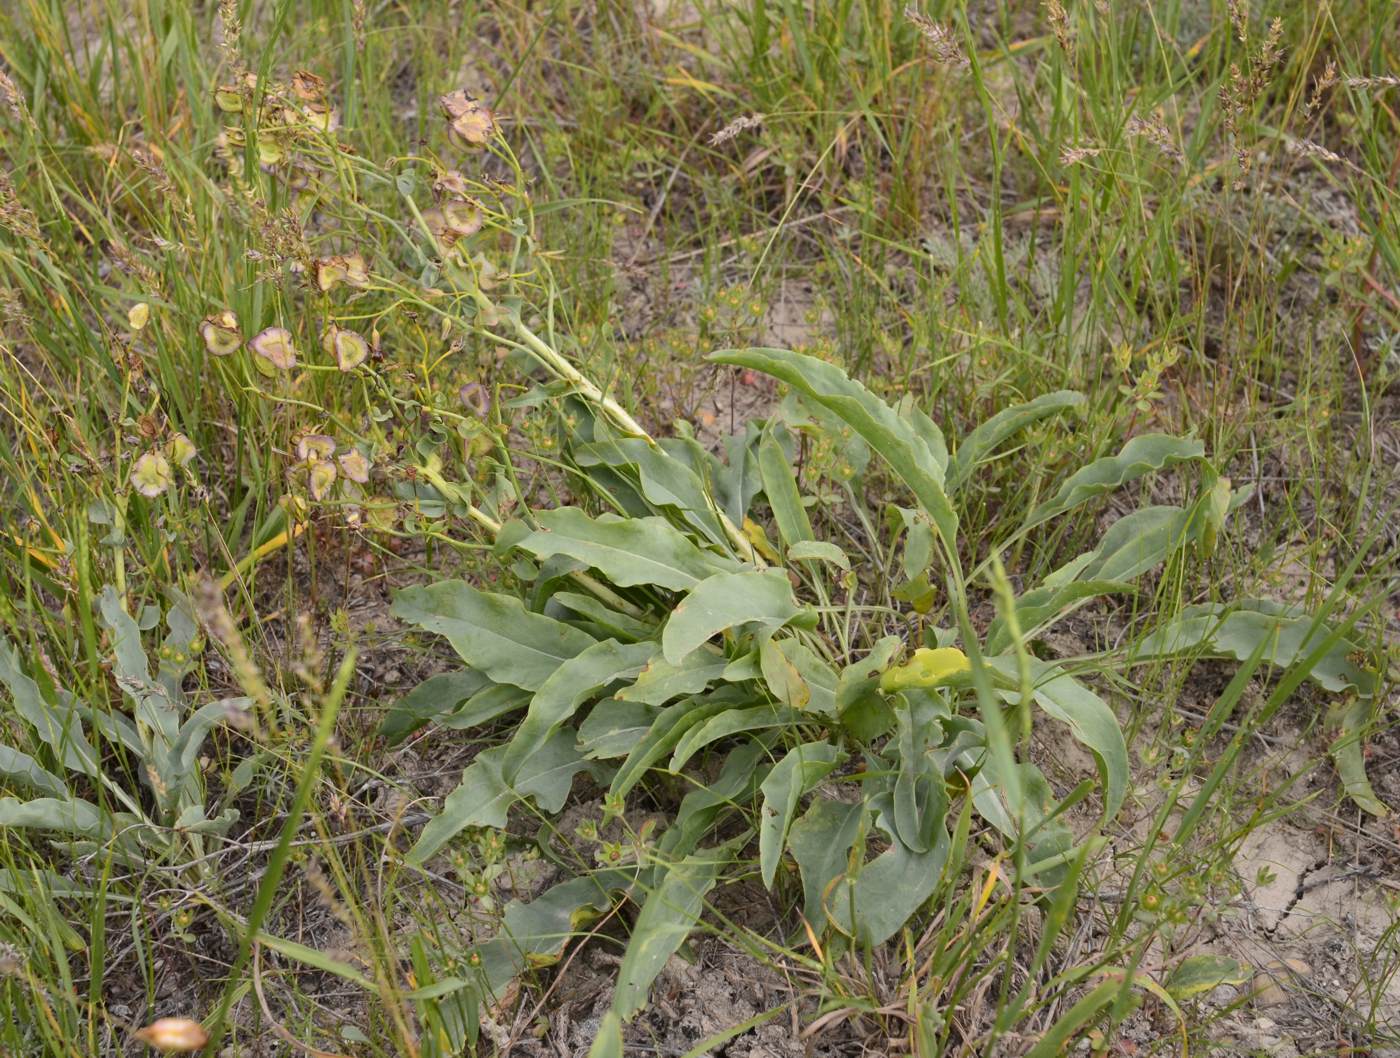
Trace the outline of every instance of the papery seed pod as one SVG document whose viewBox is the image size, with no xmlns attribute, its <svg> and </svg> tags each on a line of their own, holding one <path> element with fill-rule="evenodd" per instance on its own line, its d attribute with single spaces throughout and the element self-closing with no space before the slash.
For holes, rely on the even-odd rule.
<svg viewBox="0 0 1400 1058">
<path fill-rule="evenodd" d="M 463 238 L 476 233 L 481 229 L 483 222 L 480 210 L 474 202 L 463 200 L 451 200 L 443 203 L 440 208 L 448 231 L 458 238 Z"/>
<path fill-rule="evenodd" d="M 280 327 L 269 327 L 250 340 L 249 346 L 252 351 L 280 370 L 290 370 L 295 366 L 297 359 L 296 351 L 289 331 Z"/>
<path fill-rule="evenodd" d="M 363 287 L 368 284 L 369 276 L 367 262 L 363 254 L 356 252 L 342 256 L 341 260 L 346 273 L 345 280 L 350 286 Z"/>
<path fill-rule="evenodd" d="M 370 353 L 370 346 L 364 337 L 352 330 L 341 328 L 332 323 L 323 334 L 322 345 L 324 351 L 336 359 L 339 369 L 343 372 L 350 372 L 365 362 Z"/>
<path fill-rule="evenodd" d="M 328 460 L 336 451 L 337 445 L 333 438 L 325 435 L 308 434 L 299 439 L 297 447 L 298 460 L 312 462 Z"/>
<path fill-rule="evenodd" d="M 459 396 L 463 403 L 480 417 L 484 418 L 489 414 L 491 407 L 491 394 L 482 383 L 475 381 L 464 384 L 459 391 Z"/>
<path fill-rule="evenodd" d="M 347 272 L 342 257 L 335 255 L 318 258 L 315 264 L 315 271 L 317 286 L 323 292 L 328 292 L 345 279 Z"/>
<path fill-rule="evenodd" d="M 143 301 L 135 304 L 128 310 L 128 324 L 132 331 L 139 331 L 143 329 L 149 320 L 151 311 L 149 304 Z"/>
<path fill-rule="evenodd" d="M 311 463 L 308 478 L 309 489 L 313 499 L 318 501 L 323 500 L 336 480 L 337 474 L 336 464 L 328 460 L 319 460 Z"/>
<path fill-rule="evenodd" d="M 369 462 L 360 450 L 352 447 L 341 453 L 337 458 L 341 470 L 350 481 L 363 485 L 367 483 L 369 478 L 370 466 Z"/>
<path fill-rule="evenodd" d="M 326 83 L 324 79 L 313 73 L 303 70 L 299 70 L 294 73 L 291 82 L 292 92 L 301 100 L 305 102 L 319 101 L 326 99 Z"/>
<path fill-rule="evenodd" d="M 308 104 L 304 110 L 304 117 L 307 124 L 313 128 L 325 133 L 329 133 L 339 128 L 339 114 L 336 109 L 322 104 Z"/>
<path fill-rule="evenodd" d="M 433 188 L 436 193 L 456 198 L 467 198 L 469 190 L 469 185 L 467 179 L 460 171 L 454 169 L 439 172 L 434 181 Z"/>
<path fill-rule="evenodd" d="M 174 433 L 167 445 L 168 457 L 177 465 L 186 466 L 197 456 L 197 448 L 184 433 Z"/>
<path fill-rule="evenodd" d="M 367 263 L 363 255 L 357 252 L 347 255 L 333 255 L 320 258 L 315 263 L 317 285 L 322 292 L 327 292 L 341 282 L 357 287 L 367 286 L 369 278 Z"/>
<path fill-rule="evenodd" d="M 219 109 L 228 113 L 237 113 L 243 110 L 243 96 L 240 87 L 236 84 L 226 84 L 217 86 L 214 91 L 215 102 Z"/>
<path fill-rule="evenodd" d="M 239 331 L 237 318 L 233 312 L 225 311 L 205 318 L 200 327 L 200 332 L 208 351 L 214 356 L 228 356 L 235 352 L 242 343 L 242 337 Z"/>
<path fill-rule="evenodd" d="M 462 88 L 441 97 L 439 102 L 449 122 L 450 138 L 461 145 L 473 147 L 484 145 L 496 134 L 496 122 L 490 109 Z"/>
<path fill-rule="evenodd" d="M 153 498 L 162 494 L 174 483 L 173 471 L 169 461 L 163 454 L 154 451 L 145 453 L 136 460 L 130 473 L 130 483 L 137 492 L 148 498 Z"/>
<path fill-rule="evenodd" d="M 135 1038 L 151 1047 L 167 1053 L 188 1052 L 199 1050 L 207 1045 L 209 1038 L 207 1032 L 199 1022 L 186 1018 L 169 1017 L 160 1019 L 134 1033 Z"/>
</svg>

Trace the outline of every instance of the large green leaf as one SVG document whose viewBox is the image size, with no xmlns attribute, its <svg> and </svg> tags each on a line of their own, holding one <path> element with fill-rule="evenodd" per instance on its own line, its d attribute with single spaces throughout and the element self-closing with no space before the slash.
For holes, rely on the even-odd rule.
<svg viewBox="0 0 1400 1058">
<path fill-rule="evenodd" d="M 866 808 L 862 802 L 845 803 L 817 796 L 803 815 L 792 823 L 788 837 L 788 845 L 801 873 L 804 895 L 804 916 L 814 932 L 820 935 L 827 922 L 827 894 L 837 880 L 846 877 L 851 849 L 859 834 Z"/>
<path fill-rule="evenodd" d="M 684 700 L 662 710 L 644 736 L 636 742 L 613 778 L 608 795 L 613 798 L 623 797 L 642 778 L 646 771 L 676 746 L 690 728 L 739 705 L 742 699 L 720 692 L 712 692 L 708 697 Z"/>
<path fill-rule="evenodd" d="M 493 682 L 509 684 L 536 691 L 559 665 L 590 647 L 596 640 L 581 631 L 559 621 L 527 611 L 519 600 L 505 595 L 482 592 L 460 579 L 402 590 L 394 599 L 391 612 L 399 619 L 445 636 L 468 665 L 489 677 Z"/>
<path fill-rule="evenodd" d="M 593 519 L 577 508 L 566 507 L 543 512 L 538 517 L 540 527 L 515 545 L 539 558 L 565 554 L 601 572 L 611 583 L 618 586 L 653 585 L 676 591 L 688 590 L 714 573 L 739 569 L 739 563 L 704 551 L 662 517 L 621 519 L 611 515 Z"/>
<path fill-rule="evenodd" d="M 841 419 L 877 451 L 912 492 L 936 524 L 950 553 L 955 550 L 958 520 L 944 489 L 945 468 L 920 430 L 836 366 L 806 355 L 778 349 L 755 348 L 712 353 L 712 361 L 758 370 L 782 380 L 809 399 Z"/>
<path fill-rule="evenodd" d="M 20 666 L 18 650 L 7 640 L 0 636 L 0 679 L 9 691 L 16 711 L 21 718 L 33 728 L 41 741 L 53 750 L 58 761 L 71 770 L 93 777 L 99 774 L 98 757 L 85 734 L 76 709 L 71 707 L 61 709 L 51 705 L 45 700 L 36 683 L 26 675 Z"/>
<path fill-rule="evenodd" d="M 626 757 L 653 727 L 662 710 L 650 704 L 607 698 L 595 704 L 578 728 L 579 745 L 589 759 Z"/>
<path fill-rule="evenodd" d="M 1025 520 L 1025 527 L 1034 526 L 1144 475 L 1178 463 L 1203 459 L 1205 447 L 1201 441 L 1162 434 L 1145 434 L 1131 438 L 1116 455 L 1100 458 L 1082 468 L 1065 481 L 1055 496 L 1034 508 Z"/>
<path fill-rule="evenodd" d="M 1370 782 L 1366 772 L 1364 738 L 1376 712 L 1376 703 L 1369 698 L 1360 697 L 1337 711 L 1339 732 L 1328 747 L 1347 796 L 1365 811 L 1382 818 L 1390 815 L 1390 807 L 1380 800 Z"/>
<path fill-rule="evenodd" d="M 828 742 L 800 744 L 788 752 L 773 768 L 760 787 L 763 796 L 759 834 L 760 868 L 764 885 L 771 887 L 786 842 L 789 829 L 802 795 L 833 770 L 845 754 Z"/>
<path fill-rule="evenodd" d="M 462 669 L 435 675 L 417 685 L 392 706 L 380 725 L 378 733 L 392 745 L 398 743 L 429 720 L 453 711 L 482 689 L 492 686 L 491 682 L 484 674 L 472 669 Z"/>
<path fill-rule="evenodd" d="M 24 801 L 11 797 L 0 798 L 0 828 L 29 828 L 53 830 L 95 840 L 102 840 L 112 833 L 113 825 L 111 816 L 89 802 L 76 798 L 40 798 Z"/>
<path fill-rule="evenodd" d="M 689 524 L 715 544 L 725 546 L 725 535 L 703 481 L 692 468 L 644 438 L 616 438 L 579 446 L 573 453 L 580 466 L 593 468 L 602 465 L 619 471 L 629 469 L 637 474 L 641 494 L 654 509 L 675 507 Z"/>
<path fill-rule="evenodd" d="M 1008 408 L 982 423 L 968 435 L 959 446 L 947 469 L 947 487 L 950 492 L 962 485 L 971 475 L 979 462 L 988 456 L 1010 436 L 1041 419 L 1069 408 L 1082 406 L 1086 400 L 1082 394 L 1071 391 L 1056 391 Z"/>
<path fill-rule="evenodd" d="M 941 823 L 934 828 L 933 839 L 927 851 L 913 852 L 896 837 L 888 797 L 877 799 L 877 823 L 893 840 L 885 851 L 831 887 L 827 907 L 830 918 L 841 930 L 861 943 L 873 946 L 883 943 L 901 929 L 931 895 L 939 882 L 948 857 L 950 839 L 947 830 Z M 934 797 L 942 796 L 943 805 L 930 805 L 931 814 L 938 817 L 946 816 L 947 800 L 940 784 L 934 788 Z"/>
<path fill-rule="evenodd" d="M 1262 658 L 1275 666 L 1287 667 L 1302 659 L 1331 636 L 1327 628 L 1313 618 L 1293 608 L 1269 600 L 1246 599 L 1227 604 L 1200 604 L 1185 607 L 1179 616 L 1149 636 L 1137 647 L 1137 659 L 1197 653 L 1246 661 L 1262 643 L 1267 644 Z M 1330 692 L 1353 690 L 1367 697 L 1374 694 L 1379 681 L 1376 674 L 1360 667 L 1352 658 L 1359 648 L 1347 638 L 1339 637 L 1309 671 L 1308 677 Z"/>
<path fill-rule="evenodd" d="M 38 793 L 51 798 L 66 799 L 71 795 L 63 780 L 49 772 L 32 757 L 9 746 L 0 745 L 0 779 L 9 785 Z"/>
<path fill-rule="evenodd" d="M 661 705 L 675 698 L 701 692 L 713 682 L 724 679 L 731 660 L 724 655 L 698 651 L 688 654 L 674 664 L 661 657 L 655 657 L 646 666 L 633 684 L 619 691 L 616 696 L 620 700 L 641 702 L 654 705 Z"/>
<path fill-rule="evenodd" d="M 588 765 L 575 746 L 573 732 L 559 731 L 525 761 L 509 782 L 503 770 L 507 747 L 500 746 L 484 751 L 464 770 L 460 784 L 445 800 L 442 812 L 427 823 L 408 857 L 411 863 L 423 864 L 460 831 L 470 826 L 505 827 L 508 807 L 525 797 L 533 796 L 541 809 L 547 812 L 558 811 L 564 803 L 575 775 Z"/>
<path fill-rule="evenodd" d="M 711 717 L 703 723 L 691 727 L 677 744 L 668 766 L 670 771 L 677 772 L 701 749 L 721 740 L 745 732 L 793 726 L 799 719 L 799 713 L 765 703 L 754 707 L 729 709 Z"/>
<path fill-rule="evenodd" d="M 622 1018 L 629 1019 L 645 1006 L 651 985 L 671 955 L 679 949 L 699 919 L 704 907 L 704 898 L 713 887 L 730 856 L 730 849 L 722 846 L 693 854 L 666 869 L 659 883 L 648 896 L 638 916 L 619 970 L 613 1006 Z"/>
<path fill-rule="evenodd" d="M 544 681 L 531 700 L 527 713 L 510 742 L 503 764 L 505 774 L 509 779 L 584 701 L 612 683 L 633 678 L 656 651 L 655 643 L 622 644 L 613 639 L 595 643 L 573 657 L 566 660 Z"/>
<path fill-rule="evenodd" d="M 771 631 L 781 627 L 802 611 L 784 571 L 772 570 L 717 574 L 704 580 L 677 605 L 663 630 L 662 645 L 665 660 L 676 666 L 718 633 L 740 625 L 753 626 L 756 630 Z"/>
<path fill-rule="evenodd" d="M 1031 659 L 1030 666 L 1034 698 L 1037 705 L 1049 715 L 1068 725 L 1071 735 L 1092 753 L 1097 763 L 1102 783 L 1105 818 L 1113 817 L 1121 806 L 1126 793 L 1129 765 L 1126 745 L 1121 728 L 1112 710 L 1098 695 L 1072 676 L 1059 672 L 1056 666 Z M 999 658 L 991 662 L 1008 681 L 1016 675 L 1015 659 Z M 1005 700 L 1014 701 L 1020 692 L 1003 689 L 1000 693 Z"/>
<path fill-rule="evenodd" d="M 789 548 L 800 542 L 810 542 L 816 540 L 797 485 L 796 477 L 777 439 L 771 433 L 765 435 L 759 445 L 757 458 L 765 495 L 771 508 L 784 545 Z"/>
</svg>

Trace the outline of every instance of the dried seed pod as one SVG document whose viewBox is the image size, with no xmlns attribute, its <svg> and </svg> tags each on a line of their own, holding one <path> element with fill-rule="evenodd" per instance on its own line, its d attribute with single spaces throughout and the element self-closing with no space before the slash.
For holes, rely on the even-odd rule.
<svg viewBox="0 0 1400 1058">
<path fill-rule="evenodd" d="M 366 361 L 370 353 L 370 346 L 364 337 L 352 330 L 341 328 L 333 324 L 326 329 L 322 339 L 323 350 L 336 359 L 339 369 L 344 372 L 352 371 Z"/>
<path fill-rule="evenodd" d="M 335 463 L 328 460 L 320 460 L 311 463 L 308 479 L 309 489 L 313 499 L 319 501 L 323 500 L 336 480 L 337 472 Z"/>
<path fill-rule="evenodd" d="M 362 287 L 367 285 L 369 277 L 367 263 L 363 255 L 357 252 L 347 255 L 333 255 L 320 258 L 315 263 L 316 278 L 318 287 L 322 292 L 327 292 L 342 282 L 355 287 Z"/>
<path fill-rule="evenodd" d="M 291 82 L 291 88 L 294 94 L 301 100 L 305 102 L 320 101 L 326 99 L 326 83 L 324 79 L 313 73 L 303 70 L 299 70 L 294 73 Z"/>
<path fill-rule="evenodd" d="M 197 1051 L 206 1046 L 209 1039 L 207 1032 L 199 1022 L 187 1018 L 167 1017 L 158 1020 L 134 1033 L 137 1039 L 155 1049 L 169 1053 Z"/>
<path fill-rule="evenodd" d="M 185 434 L 176 432 L 171 438 L 167 445 L 167 452 L 170 459 L 176 464 L 182 466 L 186 466 L 197 456 L 197 450 L 195 446 Z"/>
<path fill-rule="evenodd" d="M 484 418 L 489 414 L 491 407 L 491 396 L 486 387 L 480 382 L 473 381 L 465 384 L 459 389 L 459 397 L 465 405 L 479 416 Z"/>
<path fill-rule="evenodd" d="M 144 453 L 136 460 L 130 473 L 130 483 L 142 496 L 153 498 L 162 494 L 175 482 L 171 464 L 164 455 L 156 451 Z"/>
<path fill-rule="evenodd" d="M 454 169 L 441 171 L 434 180 L 433 189 L 437 194 L 449 196 L 455 198 L 467 198 L 469 191 L 469 185 L 466 177 L 459 171 Z"/>
<path fill-rule="evenodd" d="M 250 340 L 249 346 L 252 351 L 276 368 L 282 370 L 290 370 L 295 366 L 297 359 L 296 352 L 290 332 L 280 327 L 269 327 Z"/>
<path fill-rule="evenodd" d="M 238 349 L 243 340 L 238 328 L 238 319 L 232 311 L 225 311 L 208 317 L 201 323 L 200 332 L 208 351 L 214 356 L 229 356 Z"/>
<path fill-rule="evenodd" d="M 467 200 L 450 200 L 442 204 L 441 210 L 447 229 L 459 238 L 470 236 L 481 229 L 483 222 L 480 210 L 475 202 Z"/>
<path fill-rule="evenodd" d="M 492 111 L 463 88 L 441 96 L 439 101 L 444 113 L 448 117 L 450 138 L 460 145 L 472 147 L 482 146 L 496 134 L 496 124 Z"/>
<path fill-rule="evenodd" d="M 350 448 L 339 455 L 337 459 L 341 471 L 349 480 L 358 484 L 367 484 L 369 477 L 370 463 L 358 448 Z"/>
<path fill-rule="evenodd" d="M 327 460 L 335 453 L 337 446 L 333 438 L 325 435 L 307 434 L 298 441 L 297 450 L 298 459 L 309 462 L 323 461 Z"/>
</svg>

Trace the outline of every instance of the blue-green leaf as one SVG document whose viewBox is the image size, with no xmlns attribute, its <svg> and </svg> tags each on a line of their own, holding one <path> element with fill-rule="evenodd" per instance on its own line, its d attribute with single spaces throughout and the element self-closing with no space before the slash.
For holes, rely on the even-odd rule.
<svg viewBox="0 0 1400 1058">
<path fill-rule="evenodd" d="M 718 633 L 742 625 L 762 631 L 772 631 L 784 625 L 801 611 L 785 573 L 781 569 L 717 574 L 701 582 L 673 611 L 663 631 L 662 644 L 665 659 L 675 666 Z"/>
<path fill-rule="evenodd" d="M 879 453 L 912 492 L 936 524 L 949 552 L 955 552 L 958 520 L 944 489 L 945 468 L 921 430 L 836 366 L 806 355 L 778 349 L 759 348 L 721 352 L 711 355 L 710 360 L 757 370 L 778 378 L 846 423 Z"/>
<path fill-rule="evenodd" d="M 566 507 L 539 513 L 540 528 L 519 541 L 516 546 L 540 558 L 564 554 L 598 570 L 615 586 L 654 585 L 676 591 L 688 590 L 715 573 L 740 569 L 739 562 L 703 551 L 664 518 L 654 517 L 621 519 L 611 515 L 593 519 L 577 508 Z"/>
<path fill-rule="evenodd" d="M 764 885 L 771 887 L 787 839 L 788 831 L 802 795 L 833 770 L 845 754 L 826 742 L 799 744 L 791 750 L 773 768 L 760 787 L 763 795 L 759 834 L 760 868 Z"/>
<path fill-rule="evenodd" d="M 576 656 L 595 642 L 594 638 L 566 624 L 526 610 L 517 598 L 480 591 L 462 580 L 451 580 L 400 591 L 391 606 L 394 617 L 445 636 L 467 664 L 495 681 L 536 691 L 565 660 Z"/>
<path fill-rule="evenodd" d="M 948 467 L 947 486 L 950 493 L 967 481 L 978 464 L 1013 434 L 1041 419 L 1069 408 L 1082 406 L 1085 402 L 1084 395 L 1071 391 L 1056 391 L 1008 408 L 982 423 L 963 440 Z"/>
</svg>

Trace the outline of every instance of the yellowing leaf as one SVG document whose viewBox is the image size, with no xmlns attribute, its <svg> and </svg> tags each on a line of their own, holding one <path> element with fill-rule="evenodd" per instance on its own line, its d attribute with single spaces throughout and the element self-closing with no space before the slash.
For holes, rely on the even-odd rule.
<svg viewBox="0 0 1400 1058">
<path fill-rule="evenodd" d="M 916 650 L 911 658 L 902 665 L 886 671 L 881 678 L 880 685 L 882 692 L 891 693 L 911 687 L 934 687 L 945 683 L 956 675 L 970 671 L 970 664 L 965 654 L 960 650 L 952 647 L 932 648 L 923 647 Z"/>
</svg>

